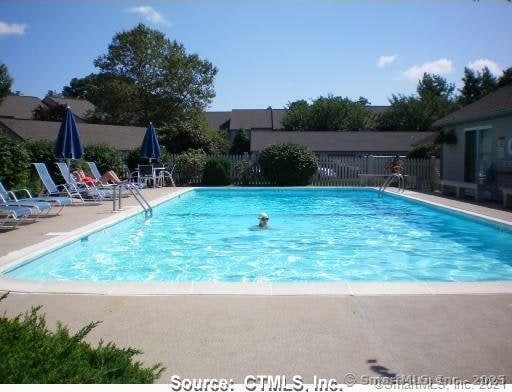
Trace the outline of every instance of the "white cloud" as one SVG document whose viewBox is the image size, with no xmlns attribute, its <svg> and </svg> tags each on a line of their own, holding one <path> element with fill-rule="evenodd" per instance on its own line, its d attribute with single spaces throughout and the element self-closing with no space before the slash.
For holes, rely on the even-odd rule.
<svg viewBox="0 0 512 392">
<path fill-rule="evenodd" d="M 496 76 L 500 77 L 503 73 L 502 66 L 501 68 L 498 64 L 491 60 L 487 59 L 479 59 L 474 61 L 467 64 L 467 67 L 475 71 L 481 71 L 486 67 Z"/>
<path fill-rule="evenodd" d="M 453 69 L 453 65 L 452 61 L 444 58 L 431 62 L 427 62 L 421 65 L 415 65 L 410 68 L 402 73 L 405 78 L 412 81 L 416 81 L 422 78 L 424 73 L 437 74 L 441 75 L 451 73 Z"/>
<path fill-rule="evenodd" d="M 144 16 L 147 20 L 153 23 L 160 24 L 169 24 L 169 23 L 163 16 L 163 15 L 158 12 L 153 8 L 150 6 L 141 6 L 137 7 L 133 7 L 126 10 L 128 12 L 137 13 Z"/>
<path fill-rule="evenodd" d="M 396 58 L 396 56 L 394 55 L 388 56 L 384 56 L 384 55 L 379 57 L 377 65 L 380 69 L 381 68 L 387 65 L 393 63 Z"/>
<path fill-rule="evenodd" d="M 11 24 L 3 22 L 0 21 L 0 36 L 7 35 L 24 35 L 27 27 L 27 25 L 14 23 Z"/>
</svg>

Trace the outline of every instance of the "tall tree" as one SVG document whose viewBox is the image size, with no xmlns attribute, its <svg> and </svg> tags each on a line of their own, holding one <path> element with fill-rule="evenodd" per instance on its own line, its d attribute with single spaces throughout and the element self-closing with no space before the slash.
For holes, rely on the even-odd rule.
<svg viewBox="0 0 512 392">
<path fill-rule="evenodd" d="M 482 71 L 475 71 L 465 66 L 464 73 L 462 80 L 464 84 L 460 90 L 459 103 L 464 106 L 474 102 L 493 91 L 498 87 L 498 80 L 486 66 Z"/>
<path fill-rule="evenodd" d="M 422 79 L 418 82 L 417 91 L 420 99 L 428 99 L 432 97 L 437 97 L 449 102 L 453 100 L 453 94 L 455 90 L 455 84 L 446 82 L 448 81 L 439 75 L 424 73 Z"/>
<path fill-rule="evenodd" d="M 503 87 L 507 85 L 512 84 L 512 67 L 509 67 L 509 68 L 503 71 L 503 75 L 500 78 L 498 82 L 498 87 Z"/>
<path fill-rule="evenodd" d="M 286 114 L 282 120 L 282 125 L 285 130 L 292 131 L 305 131 L 309 130 L 309 115 L 310 117 L 309 108 L 309 103 L 305 100 L 298 100 L 288 104 L 288 109 Z"/>
<path fill-rule="evenodd" d="M 10 76 L 7 68 L 4 64 L 0 62 L 0 103 L 1 103 L 4 97 L 8 95 L 11 91 L 11 88 L 13 80 Z"/>
<path fill-rule="evenodd" d="M 484 67 L 481 74 L 481 84 L 482 96 L 484 96 L 490 93 L 495 90 L 496 90 L 498 84 L 498 80 L 497 79 L 492 73 L 489 69 L 488 67 Z"/>
<path fill-rule="evenodd" d="M 432 123 L 438 119 L 457 109 L 453 94 L 455 89 L 454 85 L 449 83 L 439 75 L 435 75 L 425 73 L 422 78 L 418 83 L 417 90 L 417 95 L 406 96 L 402 95 L 392 95 L 390 102 L 390 108 L 380 116 L 377 121 L 379 129 L 383 130 L 400 131 L 427 131 L 432 129 Z"/>
<path fill-rule="evenodd" d="M 366 101 L 361 101 L 361 98 L 356 102 L 349 100 L 351 99 L 330 95 L 326 97 L 321 96 L 309 104 L 304 100 L 299 100 L 289 104 L 287 113 L 283 119 L 282 123 L 285 130 L 296 131 L 335 131 L 358 130 L 373 127 L 373 118 L 371 114 L 364 105 Z"/>
<path fill-rule="evenodd" d="M 161 127 L 191 116 L 199 116 L 215 95 L 213 84 L 217 70 L 209 61 L 200 59 L 197 54 L 187 54 L 184 46 L 167 38 L 160 32 L 140 24 L 133 29 L 118 33 L 114 36 L 107 53 L 95 59 L 94 64 L 101 71 L 97 74 L 92 74 L 82 79 L 74 79 L 63 91 L 65 95 L 86 98 L 96 105 L 99 110 L 95 117 L 99 121 L 121 124 L 131 124 L 145 126 L 150 120 Z"/>
</svg>

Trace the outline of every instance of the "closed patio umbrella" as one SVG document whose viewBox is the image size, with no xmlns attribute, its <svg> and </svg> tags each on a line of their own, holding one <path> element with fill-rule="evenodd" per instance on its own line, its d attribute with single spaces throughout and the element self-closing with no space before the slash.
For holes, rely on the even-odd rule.
<svg viewBox="0 0 512 392">
<path fill-rule="evenodd" d="M 71 159 L 80 159 L 84 153 L 84 149 L 80 139 L 80 135 L 72 112 L 70 107 L 68 105 L 64 119 L 61 124 L 57 138 L 54 151 L 54 156 L 58 159 L 66 159 L 69 168 Z M 71 170 L 69 170 L 70 174 Z"/>
<path fill-rule="evenodd" d="M 140 150 L 141 157 L 149 159 L 150 163 L 152 159 L 158 159 L 160 156 L 160 148 L 158 140 L 155 129 L 151 121 L 148 127 L 147 127 L 143 141 Z"/>
</svg>

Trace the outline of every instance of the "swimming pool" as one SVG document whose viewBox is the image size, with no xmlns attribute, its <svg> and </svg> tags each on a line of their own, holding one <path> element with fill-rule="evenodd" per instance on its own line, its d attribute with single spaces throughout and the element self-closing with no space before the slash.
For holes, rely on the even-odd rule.
<svg viewBox="0 0 512 392">
<path fill-rule="evenodd" d="M 139 215 L 8 271 L 7 276 L 29 279 L 57 281 L 130 282 L 180 282 L 184 281 L 245 282 L 419 281 L 454 281 L 458 282 L 512 280 L 512 234 L 509 230 L 402 198 L 387 195 L 381 199 L 374 190 L 350 189 L 227 189 L 199 189 L 186 193 L 155 208 L 153 219 L 146 221 Z M 256 227 L 258 214 L 263 211 L 270 215 L 270 230 L 261 230 Z"/>
</svg>

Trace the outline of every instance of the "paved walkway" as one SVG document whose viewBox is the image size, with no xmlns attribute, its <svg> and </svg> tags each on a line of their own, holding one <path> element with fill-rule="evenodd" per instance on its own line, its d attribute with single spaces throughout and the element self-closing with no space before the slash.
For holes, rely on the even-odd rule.
<svg viewBox="0 0 512 392">
<path fill-rule="evenodd" d="M 16 314 L 34 305 L 42 305 L 50 327 L 59 319 L 75 331 L 91 321 L 103 321 L 90 335 L 89 340 L 95 344 L 101 338 L 119 345 L 136 347 L 145 353 L 139 359 L 149 366 L 160 361 L 167 369 L 159 381 L 165 383 L 175 374 L 185 377 L 225 377 L 240 382 L 249 374 L 300 375 L 307 381 L 314 375 L 342 380 L 345 374 L 352 373 L 359 379 L 365 375 L 374 377 L 385 374 L 447 376 L 470 379 L 474 375 L 505 375 L 510 384 L 512 376 L 512 295 L 381 296 L 363 297 L 314 297 L 186 296 L 146 296 L 124 297 L 75 295 L 34 295 L 12 294 L 0 306 L 0 311 Z"/>
<path fill-rule="evenodd" d="M 54 326 L 58 319 L 75 331 L 91 321 L 103 321 L 87 338 L 94 344 L 101 338 L 121 346 L 133 346 L 145 352 L 140 358 L 147 366 L 161 361 L 167 369 L 159 382 L 167 382 L 173 373 L 185 377 L 228 377 L 240 383 L 246 375 L 266 374 L 301 375 L 307 382 L 314 376 L 334 378 L 343 383 L 345 374 L 353 373 L 359 381 L 361 376 L 404 375 L 438 375 L 471 379 L 475 375 L 505 375 L 510 384 L 512 377 L 512 294 L 488 295 L 311 296 L 225 296 L 219 295 L 135 296 L 13 294 L 0 304 L 0 311 L 12 315 L 25 311 L 31 306 L 42 305 L 49 325 Z M 62 216 L 43 219 L 38 223 L 0 234 L 0 256 L 47 239 L 48 234 L 69 231 L 111 215 L 111 204 L 95 207 L 75 207 L 64 210 Z M 428 195 L 419 195 L 423 198 L 449 203 L 456 207 L 512 222 L 512 213 Z M 175 190 L 166 188 L 146 191 L 146 196 L 153 200 Z"/>
</svg>

